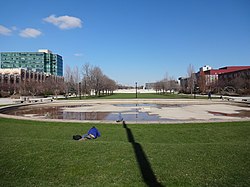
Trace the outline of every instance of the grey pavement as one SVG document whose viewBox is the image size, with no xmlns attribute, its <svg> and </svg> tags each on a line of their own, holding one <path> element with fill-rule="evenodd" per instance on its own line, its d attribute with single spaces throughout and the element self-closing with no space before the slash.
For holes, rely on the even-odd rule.
<svg viewBox="0 0 250 187">
<path fill-rule="evenodd" d="M 6 105 L 13 104 L 13 99 L 9 98 L 0 98 L 0 105 Z"/>
<path fill-rule="evenodd" d="M 249 121 L 250 119 L 249 115 L 246 116 L 237 116 L 219 115 L 224 113 L 227 114 L 235 114 L 239 113 L 238 111 L 244 110 L 249 114 L 250 110 L 250 105 L 246 103 L 242 106 L 233 101 L 225 99 L 226 100 L 216 99 L 209 100 L 207 99 L 100 99 L 95 100 L 83 100 L 79 101 L 71 100 L 57 100 L 47 103 L 43 103 L 47 106 L 51 106 L 80 105 L 84 104 L 86 106 L 71 107 L 63 109 L 67 112 L 108 112 L 118 114 L 118 113 L 129 114 L 133 114 L 135 110 L 134 105 L 127 107 L 129 105 L 118 105 L 121 104 L 143 104 L 147 103 L 152 104 L 163 104 L 163 106 L 159 108 L 152 105 L 147 106 L 143 105 L 137 107 L 137 110 L 143 112 L 147 112 L 151 114 L 157 115 L 168 120 L 164 121 L 156 121 L 153 123 L 179 123 L 202 122 L 208 122 L 231 121 Z M 43 119 L 33 118 L 32 115 L 27 114 L 26 117 L 18 116 L 13 116 L 2 114 L 0 116 L 10 118 L 26 119 L 44 121 L 58 121 L 54 119 L 45 119 L 43 116 Z M 82 120 L 82 122 L 94 122 L 115 123 L 115 121 L 91 121 Z M 6 104 L 11 102 L 11 99 L 0 99 L 0 103 L 4 103 Z M 31 107 L 40 107 L 42 106 L 33 102 Z M 59 121 L 70 122 L 73 122 L 73 120 L 68 120 L 64 119 Z M 141 122 L 141 121 L 137 123 L 152 123 L 152 121 L 147 121 Z M 134 123 L 131 120 L 130 123 Z M 250 99 L 248 98 L 242 98 L 245 99 Z"/>
<path fill-rule="evenodd" d="M 242 97 L 235 97 L 227 96 L 223 96 L 223 99 L 226 100 L 237 102 L 250 103 L 250 96 Z M 4 105 L 15 104 L 17 100 L 21 100 L 19 99 L 4 98 L 0 98 L 0 105 Z M 217 95 L 216 95 L 212 95 L 212 97 L 221 97 Z M 64 98 L 64 96 L 57 96 L 57 98 Z M 48 99 L 52 99 L 52 97 L 47 97 L 49 98 L 45 98 Z M 201 96 L 208 97 L 205 95 L 199 95 Z M 54 97 L 55 99 L 55 96 Z"/>
</svg>

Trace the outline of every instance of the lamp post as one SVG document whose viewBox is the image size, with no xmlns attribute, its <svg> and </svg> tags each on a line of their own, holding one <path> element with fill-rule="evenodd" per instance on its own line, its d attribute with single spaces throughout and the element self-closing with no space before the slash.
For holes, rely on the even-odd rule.
<svg viewBox="0 0 250 187">
<path fill-rule="evenodd" d="M 135 83 L 136 87 L 136 99 L 137 97 L 137 82 Z"/>
<path fill-rule="evenodd" d="M 81 101 L 81 82 L 79 82 L 79 97 Z"/>
<path fill-rule="evenodd" d="M 86 85 L 86 80 L 84 80 L 84 91 L 85 95 L 84 93 L 84 98 L 86 98 L 87 92 L 87 85 L 86 87 L 87 83 Z"/>
<path fill-rule="evenodd" d="M 194 99 L 196 99 L 196 95 L 199 89 L 198 85 L 197 87 L 196 85 L 194 88 Z"/>
</svg>

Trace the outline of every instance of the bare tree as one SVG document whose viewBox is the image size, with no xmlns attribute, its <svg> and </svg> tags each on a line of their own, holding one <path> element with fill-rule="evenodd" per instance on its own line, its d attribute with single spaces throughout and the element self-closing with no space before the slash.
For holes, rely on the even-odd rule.
<svg viewBox="0 0 250 187">
<path fill-rule="evenodd" d="M 82 68 L 82 88 L 84 89 L 82 89 L 85 95 L 88 94 L 90 94 L 91 90 L 91 76 L 90 78 L 91 67 L 89 63 L 87 63 L 83 65 Z"/>
<path fill-rule="evenodd" d="M 200 71 L 198 82 L 200 92 L 205 93 L 206 91 L 206 77 L 204 71 Z"/>
<path fill-rule="evenodd" d="M 193 94 L 193 93 L 195 86 L 195 82 L 196 80 L 194 68 L 192 64 L 189 64 L 188 69 L 187 67 L 188 81 L 188 88 L 191 94 Z"/>
<path fill-rule="evenodd" d="M 80 96 L 81 93 L 80 92 L 80 87 L 79 89 L 80 83 L 79 85 L 80 79 L 80 75 L 78 66 L 75 66 L 72 73 L 72 78 L 73 76 L 74 82 L 76 84 L 74 84 L 76 92 L 75 92 L 77 96 L 77 92 Z"/>
<path fill-rule="evenodd" d="M 70 79 L 71 74 L 71 70 L 70 66 L 66 65 L 65 69 L 64 78 L 67 83 Z"/>
<path fill-rule="evenodd" d="M 175 91 L 179 90 L 179 86 L 178 81 L 175 80 L 174 77 L 170 77 L 168 82 L 170 93 L 173 91 L 174 94 L 174 90 Z"/>
<path fill-rule="evenodd" d="M 79 87 L 78 87 L 80 80 L 80 75 L 78 66 L 75 66 L 73 70 L 68 66 L 66 66 L 65 71 L 65 79 L 66 95 L 70 94 L 68 93 L 73 93 L 77 95 L 78 92 L 79 94 Z"/>
<path fill-rule="evenodd" d="M 69 92 L 72 93 L 77 94 L 77 89 L 75 80 L 72 74 L 70 77 L 70 79 L 68 83 Z"/>
<path fill-rule="evenodd" d="M 29 95 L 33 96 L 38 95 L 39 91 L 39 87 L 38 84 L 35 83 L 35 81 L 31 80 L 27 81 L 26 80 L 25 84 L 22 84 L 22 88 L 23 92 L 25 95 Z"/>
<path fill-rule="evenodd" d="M 108 85 L 107 83 L 108 87 L 107 88 L 110 93 L 107 94 L 113 94 L 113 90 L 114 92 L 117 88 L 117 85 L 115 81 L 109 78 L 108 81 Z"/>
<path fill-rule="evenodd" d="M 161 89 L 164 95 L 165 93 L 168 89 L 169 85 L 168 83 L 168 79 L 166 78 L 164 78 L 161 82 Z"/>
<path fill-rule="evenodd" d="M 96 96 L 100 96 L 101 92 L 103 94 L 108 94 L 113 93 L 113 92 L 116 88 L 117 87 L 115 81 L 114 81 L 107 76 L 103 74 L 102 70 L 98 67 L 93 67 L 88 63 L 82 65 L 80 74 L 77 65 L 72 72 L 69 67 L 66 68 L 65 77 L 68 92 L 79 93 L 79 89 L 81 89 L 84 93 L 84 95 L 88 95 L 91 94 L 92 89 L 93 90 Z M 81 80 L 81 84 L 79 84 L 80 82 Z"/>
<path fill-rule="evenodd" d="M 113 93 L 113 92 L 117 87 L 115 81 L 114 81 L 105 75 L 104 74 L 103 79 L 102 83 L 103 83 L 101 86 L 103 93 L 104 94 L 108 95 Z"/>
<path fill-rule="evenodd" d="M 98 67 L 94 67 L 91 71 L 91 77 L 90 75 L 91 79 L 92 88 L 95 92 L 96 97 L 98 95 L 100 95 L 102 80 L 103 82 L 103 75 L 102 70 Z"/>
<path fill-rule="evenodd" d="M 65 77 L 65 83 L 66 91 L 66 95 L 68 95 L 70 91 L 70 82 L 72 75 L 71 68 L 67 65 L 65 68 L 64 79 Z"/>
<path fill-rule="evenodd" d="M 76 84 L 80 82 L 80 74 L 78 66 L 75 66 L 73 70 L 72 74 L 74 81 Z"/>
<path fill-rule="evenodd" d="M 154 84 L 153 89 L 157 92 L 155 93 L 159 93 L 161 89 L 161 82 L 159 81 Z"/>
<path fill-rule="evenodd" d="M 179 90 L 179 86 L 178 81 L 173 78 L 175 77 L 171 77 L 167 74 L 169 73 L 166 73 L 164 79 L 163 79 L 160 81 L 158 81 L 154 84 L 153 89 L 156 90 L 157 93 L 162 92 L 164 95 L 165 93 L 166 92 L 170 92 Z"/>
</svg>

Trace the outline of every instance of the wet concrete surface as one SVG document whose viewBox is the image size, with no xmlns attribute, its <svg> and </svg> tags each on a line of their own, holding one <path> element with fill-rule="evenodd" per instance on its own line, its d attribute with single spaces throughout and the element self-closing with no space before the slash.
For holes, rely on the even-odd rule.
<svg viewBox="0 0 250 187">
<path fill-rule="evenodd" d="M 59 120 L 66 121 L 70 120 L 79 121 L 86 121 L 113 122 L 117 121 L 120 113 L 125 121 L 143 123 L 152 122 L 165 123 L 180 122 L 203 121 L 219 121 L 242 120 L 250 120 L 250 107 L 246 104 L 234 104 L 226 102 L 196 100 L 192 101 L 188 100 L 134 100 L 103 101 L 97 100 L 95 101 L 73 102 L 57 102 L 49 104 L 25 105 L 21 105 L 6 109 L 2 109 L 0 112 L 9 116 L 23 117 L 28 119 L 47 120 Z"/>
</svg>

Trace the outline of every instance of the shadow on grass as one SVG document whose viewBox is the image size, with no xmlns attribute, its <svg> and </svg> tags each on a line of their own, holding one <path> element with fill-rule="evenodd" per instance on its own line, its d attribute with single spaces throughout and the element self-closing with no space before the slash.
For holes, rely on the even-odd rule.
<svg viewBox="0 0 250 187">
<path fill-rule="evenodd" d="M 125 122 L 124 121 L 123 126 L 126 129 L 128 140 L 132 145 L 135 153 L 136 159 L 138 164 L 144 181 L 148 186 L 153 187 L 161 187 L 164 185 L 162 185 L 158 182 L 156 177 L 147 158 L 147 157 L 143 150 L 141 145 L 139 143 L 135 142 L 134 137 L 131 130 L 127 126 Z"/>
</svg>

